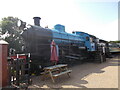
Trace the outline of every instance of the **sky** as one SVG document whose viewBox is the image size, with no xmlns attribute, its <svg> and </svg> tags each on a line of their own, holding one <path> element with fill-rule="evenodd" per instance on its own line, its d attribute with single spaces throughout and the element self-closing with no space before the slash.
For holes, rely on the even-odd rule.
<svg viewBox="0 0 120 90">
<path fill-rule="evenodd" d="M 0 13 L 1 11 L 0 17 L 0 21 L 3 17 L 14 16 L 12 17 L 17 17 L 22 20 L 26 22 L 28 23 L 26 24 L 32 24 L 33 26 L 33 17 L 37 16 L 41 17 L 41 21 L 40 22 L 42 27 L 44 27 L 48 25 L 49 28 L 53 28 L 55 24 L 60 24 L 65 25 L 65 28 L 66 32 L 70 33 L 73 31 L 80 31 L 88 33 L 97 37 L 101 39 L 109 41 L 118 40 L 118 1 L 120 0 L 1 0 L 0 3 Z"/>
</svg>

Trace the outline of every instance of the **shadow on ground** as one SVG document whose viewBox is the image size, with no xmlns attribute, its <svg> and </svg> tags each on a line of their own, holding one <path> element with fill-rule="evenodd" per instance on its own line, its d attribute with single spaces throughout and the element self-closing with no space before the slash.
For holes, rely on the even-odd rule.
<svg viewBox="0 0 120 90">
<path fill-rule="evenodd" d="M 72 70 L 71 77 L 70 79 L 67 75 L 63 75 L 56 79 L 55 78 L 55 82 L 54 84 L 50 78 L 47 78 L 47 79 L 43 81 L 41 80 L 42 78 L 41 76 L 37 76 L 32 78 L 33 83 L 30 87 L 29 85 L 29 88 L 88 88 L 81 84 L 85 84 L 89 83 L 85 80 L 83 79 L 94 73 L 101 74 L 99 73 L 104 73 L 105 71 L 101 69 L 104 69 L 105 67 L 112 66 L 118 66 L 118 64 L 120 61 L 119 62 L 120 56 L 120 55 L 114 55 L 113 58 L 111 58 L 107 59 L 107 61 L 103 63 L 99 64 L 100 63 L 90 63 L 78 64 L 70 67 L 68 67 Z"/>
</svg>

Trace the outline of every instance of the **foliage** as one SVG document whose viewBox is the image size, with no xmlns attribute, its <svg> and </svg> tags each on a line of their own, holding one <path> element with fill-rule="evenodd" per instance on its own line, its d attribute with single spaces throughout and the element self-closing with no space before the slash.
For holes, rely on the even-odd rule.
<svg viewBox="0 0 120 90">
<path fill-rule="evenodd" d="M 6 40 L 9 44 L 9 49 L 12 48 L 16 50 L 16 52 L 21 52 L 21 49 L 23 42 L 22 38 L 20 34 L 22 31 L 23 30 L 19 30 L 17 26 L 17 22 L 19 19 L 15 17 L 4 17 L 3 19 L 2 17 L 1 25 L 0 26 L 2 30 L 2 35 L 7 34 L 9 35 L 5 37 L 5 42 Z"/>
<path fill-rule="evenodd" d="M 111 41 L 108 43 L 120 43 L 120 39 L 119 41 Z"/>
<path fill-rule="evenodd" d="M 2 29 L 0 27 L 0 36 L 2 33 Z"/>
</svg>

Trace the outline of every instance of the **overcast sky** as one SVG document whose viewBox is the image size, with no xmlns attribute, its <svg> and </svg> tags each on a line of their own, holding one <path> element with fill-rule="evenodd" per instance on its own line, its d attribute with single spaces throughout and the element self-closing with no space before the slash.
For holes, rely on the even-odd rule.
<svg viewBox="0 0 120 90">
<path fill-rule="evenodd" d="M 56 24 L 60 24 L 65 25 L 66 31 L 67 32 L 71 33 L 73 31 L 79 31 L 86 32 L 90 34 L 94 35 L 99 38 L 110 41 L 111 40 L 118 40 L 118 1 L 120 0 L 1 0 L 0 3 L 0 19 L 4 17 L 12 16 L 17 17 L 22 20 L 27 22 L 29 24 L 33 24 L 33 19 L 31 19 L 35 16 L 40 16 L 41 18 L 41 26 L 44 27 L 45 27 L 47 24 L 49 28 L 54 28 L 52 27 Z"/>
</svg>

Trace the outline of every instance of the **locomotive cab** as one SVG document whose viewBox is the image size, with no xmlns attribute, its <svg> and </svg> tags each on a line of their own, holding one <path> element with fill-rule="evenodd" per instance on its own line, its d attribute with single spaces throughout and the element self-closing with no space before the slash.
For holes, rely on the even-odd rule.
<svg viewBox="0 0 120 90">
<path fill-rule="evenodd" d="M 77 31 L 72 33 L 80 36 L 79 37 L 83 39 L 85 43 L 85 45 L 87 49 L 87 51 L 96 51 L 96 37 L 86 33 Z"/>
</svg>

